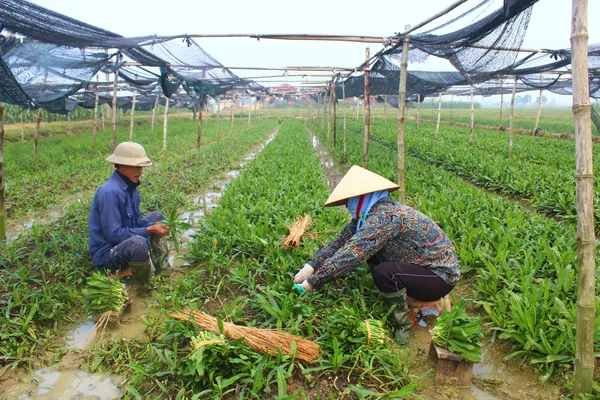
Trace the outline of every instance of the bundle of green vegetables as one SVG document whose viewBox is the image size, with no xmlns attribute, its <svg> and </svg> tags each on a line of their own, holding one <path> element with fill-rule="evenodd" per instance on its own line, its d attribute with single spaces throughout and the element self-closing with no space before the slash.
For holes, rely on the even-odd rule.
<svg viewBox="0 0 600 400">
<path fill-rule="evenodd" d="M 463 299 L 458 304 L 454 305 L 452 311 L 443 313 L 436 321 L 432 331 L 432 341 L 439 346 L 447 349 L 461 356 L 465 359 L 472 362 L 476 362 L 480 361 L 482 350 L 481 345 L 479 341 L 483 334 L 481 326 L 481 317 L 476 317 L 468 316 L 465 311 L 465 304 Z"/>
<path fill-rule="evenodd" d="M 342 343 L 346 342 L 360 345 L 365 344 L 368 346 L 380 346 L 384 344 L 386 332 L 381 321 L 376 319 L 368 318 L 366 319 L 359 317 L 357 309 L 343 306 L 338 308 L 329 316 L 328 321 L 329 326 L 328 331 Z"/>
<path fill-rule="evenodd" d="M 114 311 L 119 312 L 125 304 L 128 299 L 128 295 L 125 286 L 119 280 L 111 278 L 106 275 L 100 273 L 96 273 L 87 279 L 87 286 L 83 289 L 84 301 L 85 299 L 84 310 L 90 315 L 99 314 L 109 311 Z"/>
</svg>

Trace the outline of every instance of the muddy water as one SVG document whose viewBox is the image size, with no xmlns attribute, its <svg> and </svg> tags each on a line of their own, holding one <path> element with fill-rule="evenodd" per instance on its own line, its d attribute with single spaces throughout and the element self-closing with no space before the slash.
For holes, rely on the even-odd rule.
<svg viewBox="0 0 600 400">
<path fill-rule="evenodd" d="M 539 382 L 539 378 L 527 365 L 522 366 L 516 361 L 508 363 L 503 361 L 507 353 L 501 349 L 499 345 L 483 340 L 482 361 L 473 365 L 473 378 L 469 387 L 437 386 L 435 380 L 436 361 L 430 360 L 428 356 L 431 339 L 429 332 L 439 314 L 436 310 L 424 307 L 415 319 L 414 335 L 408 350 L 410 359 L 414 365 L 411 369 L 411 373 L 420 376 L 430 371 L 420 382 L 419 393 L 427 400 L 450 399 L 496 400 L 506 399 L 513 400 L 521 399 L 540 400 L 557 399 L 561 398 L 560 385 Z M 341 179 L 348 169 L 339 164 L 312 133 L 310 134 L 314 149 L 319 156 L 329 186 L 332 190 Z"/>
</svg>

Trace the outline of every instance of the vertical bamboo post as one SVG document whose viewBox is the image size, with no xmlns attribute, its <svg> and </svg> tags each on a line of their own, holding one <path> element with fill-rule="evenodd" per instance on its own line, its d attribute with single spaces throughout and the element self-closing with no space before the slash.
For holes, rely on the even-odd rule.
<svg viewBox="0 0 600 400">
<path fill-rule="evenodd" d="M 108 115 L 109 111 L 109 107 L 108 103 L 105 103 L 105 106 L 103 111 L 102 109 L 101 116 L 102 130 L 104 130 L 106 129 L 105 124 L 105 114 Z"/>
<path fill-rule="evenodd" d="M 204 95 L 202 95 L 200 99 L 200 102 L 198 112 L 198 118 L 197 139 L 197 143 L 196 148 L 198 149 L 200 148 L 202 132 L 203 116 Z"/>
<path fill-rule="evenodd" d="M 237 96 L 233 95 L 231 101 L 231 109 L 230 128 L 230 132 L 228 133 L 231 133 L 233 129 L 234 119 L 234 115 L 236 99 Z"/>
<path fill-rule="evenodd" d="M 41 121 L 42 117 L 42 108 L 38 108 L 38 112 L 36 124 L 34 135 L 34 164 L 37 168 L 38 164 L 38 145 L 40 126 Z"/>
<path fill-rule="evenodd" d="M 111 152 L 113 152 L 116 146 L 116 137 L 117 119 L 116 121 L 117 115 L 117 106 L 118 84 L 118 69 L 113 73 L 115 74 L 113 90 L 112 109 L 112 124 L 111 147 Z"/>
<path fill-rule="evenodd" d="M 252 96 L 249 96 L 248 116 L 248 125 L 252 124 L 251 123 L 252 105 Z"/>
<path fill-rule="evenodd" d="M 404 205 L 406 192 L 405 183 L 405 150 L 404 131 L 406 106 L 407 70 L 409 46 L 409 37 L 404 37 L 403 44 L 400 68 L 399 90 L 398 103 L 397 130 L 397 151 L 398 185 L 400 186 L 399 193 L 399 202 Z M 405 25 L 405 31 L 410 29 L 410 25 Z"/>
<path fill-rule="evenodd" d="M 133 141 L 134 118 L 134 117 L 136 101 L 136 90 L 134 87 L 133 92 L 132 104 L 131 111 L 130 126 L 130 130 L 129 141 Z"/>
<path fill-rule="evenodd" d="M 416 129 L 416 133 L 418 133 L 419 129 L 420 120 L 421 114 L 421 102 L 422 104 L 421 96 L 422 95 L 418 94 L 417 99 L 418 104 L 417 105 L 417 110 Z"/>
<path fill-rule="evenodd" d="M 436 132 L 435 136 L 437 139 L 438 135 L 441 118 L 442 99 L 442 92 L 440 92 L 439 95 L 438 108 L 438 112 L 436 128 Z"/>
<path fill-rule="evenodd" d="M 596 254 L 594 211 L 594 171 L 592 145 L 591 110 L 589 87 L 588 64 L 588 0 L 572 0 L 572 18 L 571 35 L 573 111 L 575 123 L 576 169 L 578 276 L 576 340 L 573 398 L 579 398 L 581 394 L 591 393 L 594 375 L 594 332 L 596 269 L 595 252 Z"/>
<path fill-rule="evenodd" d="M 216 135 L 218 138 L 219 134 L 220 126 L 219 122 L 220 118 L 220 101 L 221 95 L 217 96 L 217 106 L 216 125 Z"/>
<path fill-rule="evenodd" d="M 163 157 L 167 147 L 167 138 L 168 120 L 169 98 L 165 96 L 165 107 L 163 125 L 163 148 L 162 146 L 163 153 Z"/>
<path fill-rule="evenodd" d="M 242 93 L 241 98 L 241 103 L 240 118 L 240 122 L 243 118 L 244 104 L 244 102 L 245 98 L 244 93 Z"/>
<path fill-rule="evenodd" d="M 67 135 L 68 137 L 71 133 L 72 135 L 72 128 L 71 123 L 70 112 L 67 112 L 67 120 L 68 126 Z"/>
<path fill-rule="evenodd" d="M 540 89 L 538 103 L 538 107 L 536 120 L 534 128 L 532 132 L 532 135 L 535 135 L 537 132 L 538 127 L 541 114 L 542 106 L 542 99 L 543 89 Z"/>
<path fill-rule="evenodd" d="M 97 126 L 98 128 L 98 114 L 99 92 L 99 88 L 97 85 L 96 89 L 94 105 L 94 119 L 93 130 L 92 145 L 92 149 L 95 150 L 96 148 Z M 97 74 L 97 82 L 99 81 L 99 77 Z"/>
<path fill-rule="evenodd" d="M 470 134 L 470 138 L 469 143 L 472 143 L 474 131 L 474 88 L 475 87 L 471 86 L 471 115 Z"/>
<path fill-rule="evenodd" d="M 431 103 L 431 122 L 433 125 L 434 121 L 434 99 L 432 96 Z"/>
<path fill-rule="evenodd" d="M 327 114 L 327 138 L 329 142 L 331 135 L 331 120 L 332 108 L 333 88 L 333 84 L 330 85 L 329 94 L 329 104 Z"/>
<path fill-rule="evenodd" d="M 323 101 L 322 99 L 323 104 L 323 108 L 321 124 L 321 131 L 325 130 L 324 129 L 325 113 L 326 107 L 326 103 L 327 93 L 326 90 L 324 94 L 323 92 Z"/>
<path fill-rule="evenodd" d="M 312 124 L 313 118 L 313 104 L 312 106 L 313 100 L 309 97 L 309 120 Z"/>
<path fill-rule="evenodd" d="M 154 131 L 154 126 L 156 110 L 158 105 L 160 95 L 157 92 L 154 105 L 152 110 L 151 117 L 151 130 Z"/>
<path fill-rule="evenodd" d="M 370 94 L 370 75 L 369 66 L 366 64 L 364 74 L 364 120 L 365 125 L 364 132 L 364 140 L 363 163 L 363 168 L 368 168 L 368 154 L 370 135 L 370 100 L 369 102 Z M 365 51 L 365 60 L 369 61 L 370 57 L 370 49 L 368 46 Z"/>
<path fill-rule="evenodd" d="M 451 101 L 450 116 L 450 122 L 452 122 L 453 118 L 453 108 L 454 96 L 452 93 L 451 97 Z"/>
<path fill-rule="evenodd" d="M 344 150 L 343 148 L 344 162 L 345 162 L 347 158 L 347 146 L 346 125 L 346 108 L 344 105 L 343 118 L 343 144 Z M 344 102 L 346 97 L 345 94 L 345 85 L 343 80 L 342 82 L 342 95 Z"/>
<path fill-rule="evenodd" d="M 503 111 L 503 92 L 504 80 L 502 83 L 501 91 L 500 108 L 499 125 L 499 129 L 503 128 L 502 127 Z"/>
<path fill-rule="evenodd" d="M 356 120 L 360 119 L 359 118 L 359 110 L 360 102 L 360 98 L 357 98 L 356 109 Z"/>
<path fill-rule="evenodd" d="M 4 102 L 0 102 L 0 242 L 3 242 L 6 238 L 6 214 L 4 204 L 4 194 L 3 171 L 3 167 L 4 161 L 3 161 L 4 123 L 4 119 L 5 107 Z"/>
<path fill-rule="evenodd" d="M 517 76 L 514 77 L 513 85 L 513 89 L 511 98 L 510 109 L 510 115 L 509 119 L 510 123 L 509 130 L 509 150 L 508 154 L 510 157 L 512 153 L 513 143 L 513 129 L 514 111 L 514 107 L 515 99 L 517 84 Z"/>
<path fill-rule="evenodd" d="M 333 84 L 332 96 L 333 98 L 333 143 L 334 147 L 336 146 L 337 138 L 337 102 L 336 87 L 336 83 L 334 79 Z"/>
<path fill-rule="evenodd" d="M 24 120 L 23 113 L 23 109 L 22 107 L 20 111 L 21 129 L 21 141 L 24 141 Z"/>
</svg>

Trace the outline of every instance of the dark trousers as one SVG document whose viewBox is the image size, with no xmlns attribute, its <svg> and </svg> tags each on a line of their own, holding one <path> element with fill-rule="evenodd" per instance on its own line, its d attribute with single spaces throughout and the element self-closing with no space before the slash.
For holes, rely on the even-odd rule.
<svg viewBox="0 0 600 400">
<path fill-rule="evenodd" d="M 149 239 L 139 235 L 137 235 L 123 241 L 110 249 L 103 265 L 96 268 L 101 271 L 108 270 L 114 272 L 127 269 L 129 266 L 129 262 L 141 262 L 148 261 L 149 257 L 150 245 Z M 151 222 L 155 223 L 164 219 L 163 214 L 157 210 L 147 215 L 145 218 Z"/>
<path fill-rule="evenodd" d="M 438 300 L 448 294 L 454 288 L 449 285 L 439 276 L 427 268 L 411 264 L 395 262 L 385 262 L 379 264 L 373 269 L 372 274 L 375 283 L 378 289 L 385 293 L 395 293 L 406 287 L 408 296 L 416 300 L 427 302 Z"/>
</svg>

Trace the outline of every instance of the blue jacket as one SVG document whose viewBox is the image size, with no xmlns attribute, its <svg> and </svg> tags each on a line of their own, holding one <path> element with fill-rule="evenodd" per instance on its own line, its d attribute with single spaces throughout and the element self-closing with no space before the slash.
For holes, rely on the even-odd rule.
<svg viewBox="0 0 600 400">
<path fill-rule="evenodd" d="M 89 247 L 90 255 L 95 266 L 103 266 L 107 254 L 110 249 L 123 241 L 137 235 L 149 238 L 146 228 L 153 223 L 143 218 L 140 209 L 140 197 L 137 189 L 128 190 L 128 185 L 119 174 L 115 171 L 105 184 L 99 187 L 94 196 L 91 207 L 88 220 L 89 240 Z"/>
</svg>

